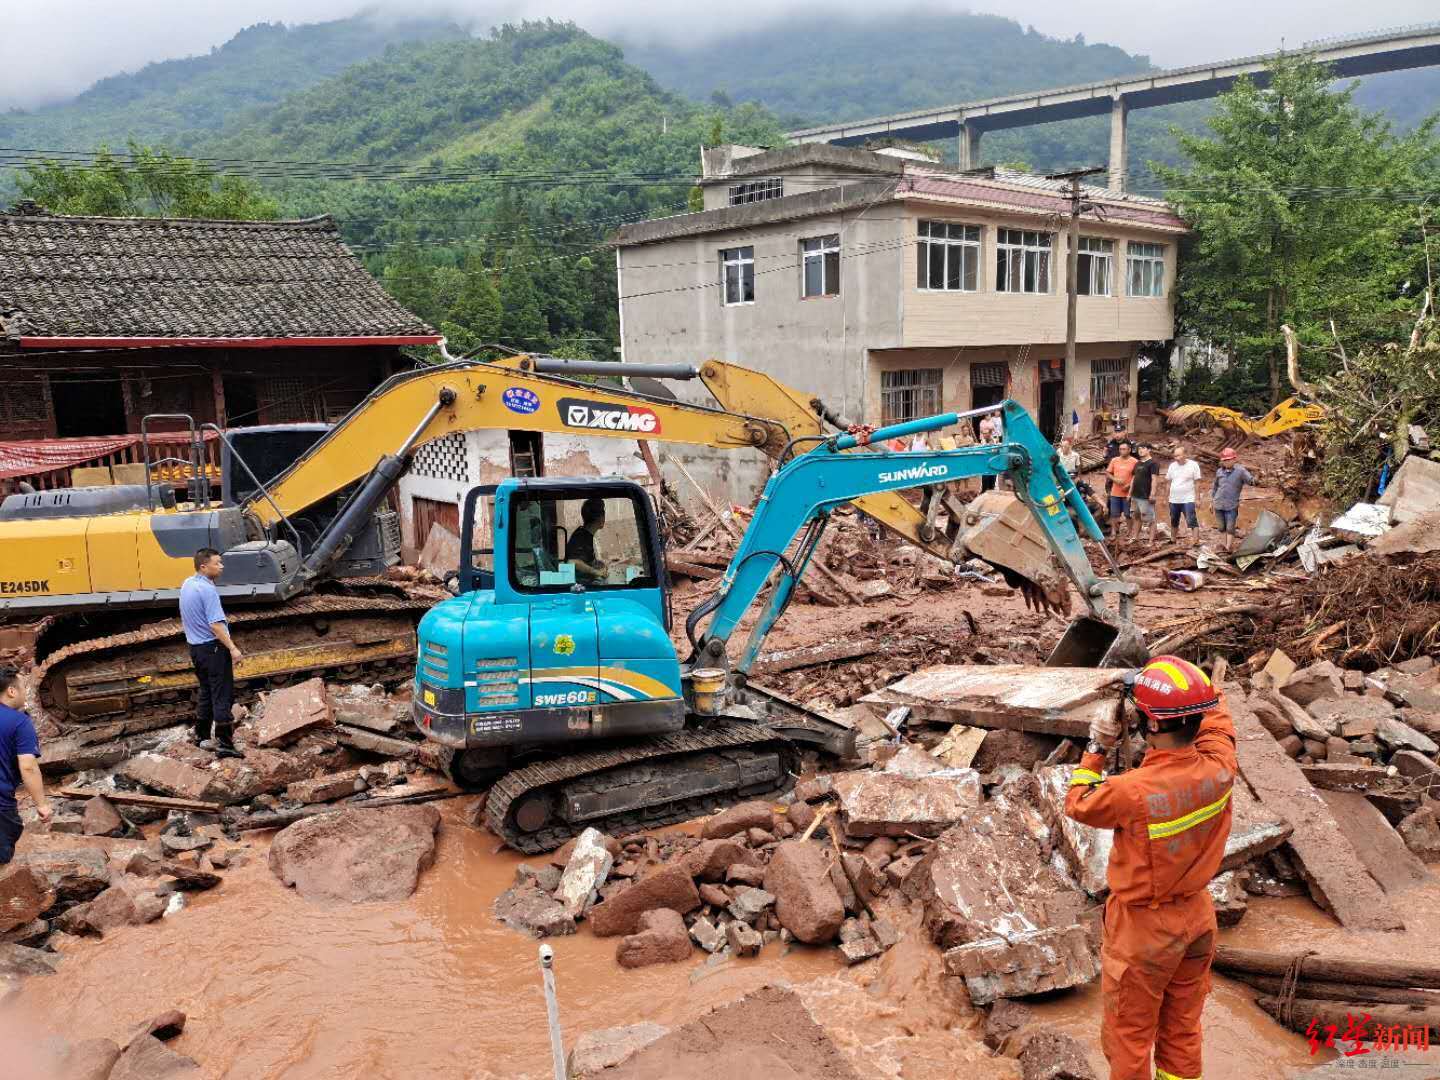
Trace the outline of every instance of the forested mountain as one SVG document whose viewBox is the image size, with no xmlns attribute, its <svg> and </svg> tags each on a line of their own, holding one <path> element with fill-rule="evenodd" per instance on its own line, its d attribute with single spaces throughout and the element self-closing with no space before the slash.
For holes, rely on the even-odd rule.
<svg viewBox="0 0 1440 1080">
<path fill-rule="evenodd" d="M 186 149 L 254 107 L 274 104 L 295 91 L 312 86 L 356 63 L 381 54 L 391 46 L 408 47 L 418 42 L 463 35 L 464 31 L 452 23 L 436 20 L 380 21 L 365 15 L 309 25 L 256 24 L 205 55 L 149 64 L 137 72 L 104 78 L 71 101 L 27 111 L 0 111 L 0 139 L 5 146 L 89 150 L 104 142 L 120 148 L 130 139 Z"/>
</svg>

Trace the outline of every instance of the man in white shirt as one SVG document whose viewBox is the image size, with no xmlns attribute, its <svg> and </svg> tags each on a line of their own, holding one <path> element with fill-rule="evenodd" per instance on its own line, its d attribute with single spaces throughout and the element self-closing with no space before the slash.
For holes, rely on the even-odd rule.
<svg viewBox="0 0 1440 1080">
<path fill-rule="evenodd" d="M 1199 530 L 1196 509 L 1196 487 L 1202 473 L 1199 462 L 1189 459 L 1182 443 L 1176 447 L 1173 461 L 1166 470 L 1165 479 L 1167 484 L 1171 529 L 1177 543 L 1180 537 L 1179 523 L 1183 514 L 1189 527 L 1191 548 L 1199 544 Z"/>
</svg>

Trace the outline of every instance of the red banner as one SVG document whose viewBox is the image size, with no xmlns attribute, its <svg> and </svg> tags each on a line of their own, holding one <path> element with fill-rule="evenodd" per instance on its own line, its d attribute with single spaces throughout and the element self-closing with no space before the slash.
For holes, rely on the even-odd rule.
<svg viewBox="0 0 1440 1080">
<path fill-rule="evenodd" d="M 141 436 L 136 434 L 114 436 L 8 441 L 0 442 L 0 479 L 16 478 L 87 464 L 140 444 Z M 177 444 L 188 445 L 188 432 L 151 434 L 152 458 L 174 455 L 154 452 L 156 446 L 173 447 Z M 207 442 L 215 437 L 213 432 L 204 432 Z"/>
</svg>

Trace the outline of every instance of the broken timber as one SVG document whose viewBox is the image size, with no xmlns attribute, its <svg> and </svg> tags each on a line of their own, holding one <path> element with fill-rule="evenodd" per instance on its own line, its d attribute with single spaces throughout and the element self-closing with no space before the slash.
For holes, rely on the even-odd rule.
<svg viewBox="0 0 1440 1080">
<path fill-rule="evenodd" d="M 110 791 L 98 791 L 66 786 L 54 794 L 63 799 L 87 800 L 101 795 L 115 805 L 128 805 L 186 812 L 208 813 L 219 814 L 224 810 L 224 805 L 220 803 L 114 790 Z"/>
<path fill-rule="evenodd" d="M 1300 966 L 1299 978 L 1321 981 L 1346 982 L 1356 986 L 1386 986 L 1390 987 L 1440 989 L 1440 966 L 1395 960 L 1375 961 L 1308 955 L 1300 958 L 1293 954 L 1220 945 L 1217 949 L 1213 966 L 1218 971 L 1284 977 L 1298 958 Z"/>
<path fill-rule="evenodd" d="M 878 714 L 896 706 L 909 706 L 914 719 L 937 724 L 962 724 L 989 729 L 1007 729 L 1087 739 L 1092 721 L 1098 718 L 1112 719 L 1121 707 L 1122 670 L 1111 669 L 1055 668 L 1027 665 L 942 665 L 923 669 L 860 699 Z"/>
<path fill-rule="evenodd" d="M 1260 997 L 1256 1002 L 1278 1020 L 1297 1031 L 1304 1032 L 1313 1020 L 1321 1030 L 1333 1024 L 1338 1031 L 1344 1031 L 1352 1017 L 1365 1016 L 1366 1039 L 1375 1039 L 1378 1029 L 1427 1029 L 1429 1039 L 1440 1038 L 1440 1009 L 1411 1005 L 1385 1004 L 1362 1001 L 1337 1001 L 1308 999 L 1297 996 L 1286 1011 L 1278 997 Z M 1285 1015 L 1288 1010 L 1288 1024 Z"/>
<path fill-rule="evenodd" d="M 817 645 L 763 653 L 757 659 L 753 667 L 755 674 L 772 674 L 871 655 L 878 649 L 878 643 L 867 639 L 856 639 L 830 642 Z"/>
<path fill-rule="evenodd" d="M 1226 694 L 1236 729 L 1239 770 L 1262 804 L 1288 821 L 1295 830 L 1287 841 L 1314 900 L 1347 928 L 1381 930 L 1403 929 L 1403 921 L 1378 884 L 1372 878 L 1323 799 L 1271 735 L 1254 716 L 1238 686 L 1229 685 Z"/>
</svg>

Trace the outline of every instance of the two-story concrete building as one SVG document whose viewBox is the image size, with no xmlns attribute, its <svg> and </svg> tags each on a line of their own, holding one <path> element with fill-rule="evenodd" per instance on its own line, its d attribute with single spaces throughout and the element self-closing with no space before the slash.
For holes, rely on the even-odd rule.
<svg viewBox="0 0 1440 1080">
<path fill-rule="evenodd" d="M 733 146 L 702 150 L 704 211 L 624 226 L 616 240 L 623 359 L 630 362 L 699 362 L 712 357 L 756 367 L 820 397 L 851 418 L 877 424 L 1016 398 L 1056 437 L 1061 430 L 1066 325 L 1068 184 L 1000 169 L 958 172 L 903 151 L 870 152 L 816 143 L 769 151 Z M 1075 409 L 1085 432 L 1098 417 L 1134 411 L 1141 349 L 1173 338 L 1172 282 L 1183 223 L 1167 203 L 1087 186 L 1078 257 L 1079 288 Z M 765 474 L 757 462 L 680 448 L 676 451 L 707 484 L 737 500 L 750 496 Z"/>
</svg>

